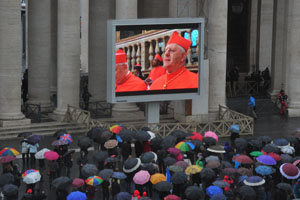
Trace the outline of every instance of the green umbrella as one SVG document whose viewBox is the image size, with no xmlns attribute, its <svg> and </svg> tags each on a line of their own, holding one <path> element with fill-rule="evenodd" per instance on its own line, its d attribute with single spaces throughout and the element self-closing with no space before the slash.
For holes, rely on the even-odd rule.
<svg viewBox="0 0 300 200">
<path fill-rule="evenodd" d="M 252 151 L 250 154 L 251 156 L 256 157 L 263 155 L 265 155 L 260 151 Z"/>
</svg>

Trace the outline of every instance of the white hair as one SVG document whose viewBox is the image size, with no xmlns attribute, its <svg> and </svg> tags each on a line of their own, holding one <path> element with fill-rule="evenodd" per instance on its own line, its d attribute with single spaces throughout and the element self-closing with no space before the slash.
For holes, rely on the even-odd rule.
<svg viewBox="0 0 300 200">
<path fill-rule="evenodd" d="M 184 48 L 181 46 L 175 43 L 170 43 L 172 44 L 176 44 L 176 45 L 180 50 L 183 54 L 184 53 L 186 52 Z M 167 49 L 168 44 L 166 47 Z"/>
<path fill-rule="evenodd" d="M 116 64 L 116 67 L 126 65 L 127 69 L 128 67 L 128 63 L 127 62 L 125 63 L 120 63 Z"/>
</svg>

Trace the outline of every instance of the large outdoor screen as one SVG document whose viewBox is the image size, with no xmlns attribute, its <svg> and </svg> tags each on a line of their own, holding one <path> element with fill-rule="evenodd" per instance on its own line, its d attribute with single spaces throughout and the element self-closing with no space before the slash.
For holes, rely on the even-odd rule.
<svg viewBox="0 0 300 200">
<path fill-rule="evenodd" d="M 200 94 L 201 76 L 201 69 L 203 60 L 204 30 L 203 18 L 197 18 L 173 19 L 148 19 L 126 20 L 114 20 L 108 21 L 108 34 L 107 49 L 108 64 L 107 73 L 108 77 L 107 86 L 108 101 L 112 103 L 121 102 L 147 102 L 152 101 L 175 100 L 192 99 Z"/>
</svg>

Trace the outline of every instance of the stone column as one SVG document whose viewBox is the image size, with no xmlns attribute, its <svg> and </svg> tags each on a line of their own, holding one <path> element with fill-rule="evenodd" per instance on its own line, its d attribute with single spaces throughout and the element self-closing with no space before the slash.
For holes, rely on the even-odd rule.
<svg viewBox="0 0 300 200">
<path fill-rule="evenodd" d="M 28 30 L 28 96 L 29 98 L 28 103 L 33 104 L 41 104 L 41 111 L 49 111 L 50 107 L 50 78 L 49 74 L 51 65 L 51 9 L 49 9 L 51 6 L 51 0 L 46 0 L 42 1 L 38 0 L 32 0 L 27 2 Z"/>
<path fill-rule="evenodd" d="M 209 69 L 209 112 L 217 112 L 220 104 L 225 106 L 226 94 L 225 90 L 226 82 L 226 65 L 227 43 L 227 20 L 228 2 L 221 0 L 217 0 L 213 1 L 210 1 L 209 7 L 208 26 L 208 47 Z"/>
<path fill-rule="evenodd" d="M 252 73 L 254 70 L 255 72 L 255 67 L 257 64 L 256 59 L 257 41 L 257 33 L 258 15 L 258 0 L 252 0 L 251 3 L 251 11 L 250 16 L 251 14 L 250 21 L 250 33 L 249 52 L 249 73 Z"/>
<path fill-rule="evenodd" d="M 51 0 L 51 42 L 50 47 L 51 45 L 51 58 L 50 77 L 50 92 L 51 96 L 53 95 L 57 95 L 57 0 Z M 56 97 L 55 99 L 51 99 L 55 101 Z"/>
<path fill-rule="evenodd" d="M 274 0 L 261 0 L 260 11 L 260 18 L 259 39 L 259 66 L 259 70 L 262 71 L 268 66 L 270 70 L 271 63 L 272 43 L 273 12 L 273 10 Z"/>
<path fill-rule="evenodd" d="M 137 0 L 116 0 L 116 19 L 136 19 L 137 17 Z M 138 111 L 139 109 L 136 105 L 135 103 L 120 103 L 118 104 L 114 104 L 113 109 L 115 111 L 120 111 L 118 112 L 126 111 L 124 112 L 133 111 Z"/>
<path fill-rule="evenodd" d="M 80 21 L 81 29 L 81 40 L 80 38 L 81 45 L 81 57 L 80 55 L 81 61 L 81 71 L 85 73 L 89 72 L 88 71 L 88 52 L 89 54 L 88 41 L 89 29 L 88 25 L 89 21 L 89 0 L 81 0 L 81 23 Z"/>
<path fill-rule="evenodd" d="M 300 69 L 299 65 L 300 61 L 300 36 L 299 38 L 300 32 L 300 1 L 296 0 L 290 0 L 289 3 L 288 18 L 287 41 L 287 47 L 288 55 L 287 53 L 288 67 L 288 88 L 289 102 L 288 107 L 289 107 L 288 111 L 289 117 L 300 117 L 300 86 Z"/>
<path fill-rule="evenodd" d="M 16 126 L 21 125 L 30 124 L 30 119 L 25 119 L 25 118 L 21 111 L 21 98 L 22 60 L 22 32 L 20 4 L 20 0 L 11 0 L 7 1 L 0 1 L 0 69 L 0 126 Z"/>
<path fill-rule="evenodd" d="M 57 45 L 58 49 L 57 64 L 57 77 L 58 81 L 57 86 L 57 107 L 54 112 L 57 116 L 61 117 L 65 114 L 68 104 L 74 106 L 79 107 L 79 96 L 80 74 L 80 11 L 80 0 L 58 0 L 58 36 Z"/>
<path fill-rule="evenodd" d="M 274 7 L 273 28 L 273 34 L 272 39 L 273 37 L 272 52 L 271 73 L 271 82 L 270 95 L 272 99 L 275 99 L 278 93 L 282 88 L 283 80 L 283 71 L 285 54 L 284 49 L 286 37 L 286 9 L 287 5 L 285 0 L 275 0 L 274 3 Z"/>
<path fill-rule="evenodd" d="M 170 0 L 169 3 L 169 17 L 177 18 L 180 17 L 193 17 L 198 16 L 198 1 L 196 0 L 184 0 L 186 1 L 178 0 Z"/>
</svg>

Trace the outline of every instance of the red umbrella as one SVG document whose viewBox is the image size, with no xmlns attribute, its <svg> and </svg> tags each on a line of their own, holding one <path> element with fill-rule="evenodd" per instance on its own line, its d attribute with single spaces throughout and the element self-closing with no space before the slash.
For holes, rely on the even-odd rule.
<svg viewBox="0 0 300 200">
<path fill-rule="evenodd" d="M 59 156 L 60 155 L 56 152 L 52 151 L 47 151 L 49 152 L 45 152 L 44 155 L 45 159 L 50 160 L 57 160 Z"/>
<path fill-rule="evenodd" d="M 245 164 L 252 164 L 253 162 L 253 161 L 249 156 L 245 155 L 239 155 L 235 157 L 234 156 L 233 160 L 240 163 Z"/>
<path fill-rule="evenodd" d="M 198 140 L 202 141 L 203 139 L 203 137 L 200 133 L 194 132 L 191 133 L 194 135 L 189 137 L 194 140 Z"/>
<path fill-rule="evenodd" d="M 84 180 L 79 178 L 75 178 L 72 183 L 72 187 L 80 188 L 81 187 L 85 184 Z"/>
<path fill-rule="evenodd" d="M 166 200 L 181 200 L 181 198 L 177 196 L 172 194 L 173 195 L 169 195 L 164 198 Z"/>
<path fill-rule="evenodd" d="M 0 157 L 0 162 L 1 164 L 8 163 L 16 159 L 16 157 L 14 156 L 7 155 L 9 156 L 5 156 L 1 158 Z"/>
<path fill-rule="evenodd" d="M 278 161 L 282 160 L 281 156 L 273 152 L 270 153 L 266 155 L 268 155 L 272 157 L 277 161 Z"/>
</svg>

